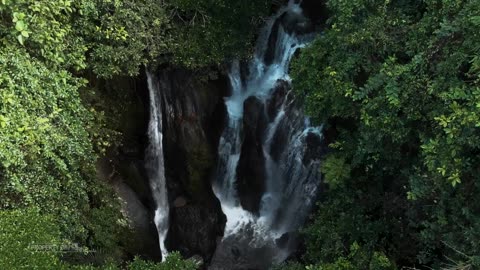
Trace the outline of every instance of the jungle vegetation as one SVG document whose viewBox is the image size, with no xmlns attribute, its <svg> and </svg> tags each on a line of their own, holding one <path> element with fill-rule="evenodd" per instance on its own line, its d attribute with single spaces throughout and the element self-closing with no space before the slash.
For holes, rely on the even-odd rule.
<svg viewBox="0 0 480 270">
<path fill-rule="evenodd" d="M 161 0 L 78 0 L 0 0 L 0 7 L 0 246 L 0 269 L 69 269 L 79 264 L 87 270 L 96 266 L 109 268 L 123 267 L 125 239 L 128 229 L 127 223 L 120 211 L 119 201 L 111 187 L 97 178 L 95 165 L 98 158 L 117 142 L 118 133 L 107 120 L 111 118 L 101 109 L 106 105 L 97 102 L 102 90 L 91 86 L 99 79 L 110 79 L 116 76 L 136 76 L 142 67 L 171 63 L 193 69 L 217 65 L 229 58 L 247 55 L 251 46 L 249 42 L 263 16 L 268 15 L 270 6 L 267 1 L 253 2 L 246 4 L 230 0 L 210 0 L 202 1 L 176 0 L 165 1 Z M 101 251 L 94 263 L 63 260 L 57 250 L 37 250 L 30 246 L 47 242 L 60 246 L 78 245 L 86 257 L 93 251 Z M 178 255 L 172 255 L 166 263 L 161 265 L 137 260 L 128 265 L 128 269 L 194 269 L 191 261 L 182 261 Z"/>
<path fill-rule="evenodd" d="M 302 51 L 291 66 L 295 95 L 304 102 L 306 110 L 317 123 L 325 123 L 325 136 L 329 149 L 322 166 L 325 186 L 311 220 L 302 232 L 305 239 L 305 252 L 294 262 L 287 263 L 282 269 L 342 270 L 387 269 L 480 269 L 480 52 L 480 0 L 327 0 L 329 20 L 322 32 L 313 43 Z M 120 204 L 112 189 L 96 177 L 96 160 L 115 144 L 118 133 L 110 124 L 108 115 L 97 102 L 92 102 L 101 90 L 91 87 L 95 80 L 138 75 L 142 68 L 168 63 L 195 70 L 217 67 L 234 58 L 247 57 L 251 52 L 254 36 L 263 18 L 271 13 L 271 1 L 195 0 L 0 0 L 0 269 L 196 269 L 194 264 L 175 253 L 164 263 L 153 263 L 137 258 L 125 261 L 123 250 L 128 229 L 127 222 L 120 212 Z M 84 259 L 69 259 L 50 249 L 39 252 L 34 246 L 45 242 L 68 246 L 77 245 L 86 258 L 93 249 L 105 251 L 94 262 Z"/>
<path fill-rule="evenodd" d="M 331 15 L 324 33 L 297 58 L 292 68 L 294 88 L 298 97 L 303 98 L 308 113 L 320 123 L 326 123 L 325 136 L 330 149 L 321 167 L 327 187 L 322 195 L 312 222 L 304 231 L 306 242 L 306 252 L 303 259 L 308 269 L 480 269 L 480 173 L 480 147 L 478 143 L 480 132 L 480 0 L 426 0 L 422 1 L 358 0 L 328 0 L 327 5 Z M 306 269 L 301 264 L 292 264 L 286 269 Z"/>
</svg>

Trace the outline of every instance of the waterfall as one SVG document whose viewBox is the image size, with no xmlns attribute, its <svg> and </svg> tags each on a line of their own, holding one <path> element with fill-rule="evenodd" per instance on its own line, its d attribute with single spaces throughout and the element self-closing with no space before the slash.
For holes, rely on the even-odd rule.
<svg viewBox="0 0 480 270">
<path fill-rule="evenodd" d="M 299 229 L 308 215 L 314 201 L 320 181 L 319 164 L 318 157 L 310 158 L 313 145 L 322 140 L 321 127 L 310 127 L 310 122 L 296 106 L 289 89 L 274 115 L 270 117 L 263 133 L 263 138 L 260 142 L 263 153 L 265 177 L 264 175 L 265 188 L 260 202 L 258 214 L 243 209 L 237 186 L 239 161 L 242 154 L 243 135 L 244 106 L 245 102 L 249 97 L 254 97 L 261 101 L 266 108 L 273 98 L 276 89 L 282 81 L 290 88 L 291 81 L 288 72 L 290 61 L 297 49 L 304 47 L 312 40 L 314 34 L 298 34 L 294 31 L 287 31 L 282 23 L 285 16 L 304 19 L 300 4 L 291 0 L 287 6 L 279 10 L 266 24 L 259 36 L 254 56 L 247 64 L 234 61 L 229 72 L 232 94 L 225 99 L 228 115 L 228 123 L 221 137 L 219 147 L 219 160 L 213 186 L 214 193 L 220 201 L 227 220 L 223 241 L 245 237 L 246 230 L 253 236 L 247 241 L 249 246 L 258 247 L 264 245 L 272 245 L 285 234 Z M 280 261 L 285 259 L 290 251 L 278 249 L 272 260 Z M 230 259 L 220 258 L 222 254 L 213 259 L 213 265 L 224 263 Z"/>
<path fill-rule="evenodd" d="M 162 260 L 165 260 L 168 253 L 164 243 L 169 229 L 169 209 L 165 174 L 163 145 L 162 122 L 162 110 L 160 93 L 158 85 L 155 84 L 151 74 L 147 72 L 149 94 L 150 100 L 150 118 L 148 130 L 149 144 L 146 154 L 146 167 L 152 192 L 153 198 L 156 208 L 154 215 L 154 220 L 158 233 L 159 245 L 162 255 Z"/>
</svg>

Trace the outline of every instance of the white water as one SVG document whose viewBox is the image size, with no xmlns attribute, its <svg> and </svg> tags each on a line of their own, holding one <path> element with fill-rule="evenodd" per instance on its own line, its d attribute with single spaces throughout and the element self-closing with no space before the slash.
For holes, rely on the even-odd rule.
<svg viewBox="0 0 480 270">
<path fill-rule="evenodd" d="M 147 163 L 146 165 L 153 197 L 156 207 L 154 217 L 154 221 L 158 232 L 159 244 L 162 256 L 162 260 L 165 260 L 168 253 L 164 243 L 169 229 L 169 209 L 165 175 L 163 147 L 162 120 L 162 112 L 160 92 L 158 85 L 155 85 L 151 74 L 147 72 L 149 94 L 150 98 L 150 118 L 148 130 L 149 144 L 147 151 Z"/>
<path fill-rule="evenodd" d="M 288 71 L 290 61 L 296 50 L 305 46 L 311 38 L 306 36 L 289 35 L 281 25 L 276 40 L 274 58 L 272 64 L 265 63 L 265 56 L 268 50 L 269 38 L 276 21 L 285 11 L 300 15 L 302 11 L 299 5 L 292 0 L 267 22 L 257 41 L 256 53 L 248 66 L 248 76 L 242 81 L 240 62 L 236 61 L 232 64 L 229 76 L 233 95 L 225 99 L 229 120 L 220 141 L 219 148 L 219 162 L 213 188 L 216 195 L 220 200 L 223 211 L 227 217 L 224 239 L 229 236 L 239 234 L 248 226 L 254 230 L 254 238 L 250 244 L 273 241 L 285 233 L 298 229 L 303 223 L 314 200 L 319 182 L 318 160 L 304 165 L 303 158 L 307 150 L 306 141 L 307 136 L 312 135 L 321 137 L 320 128 L 310 127 L 306 118 L 303 122 L 303 115 L 288 115 L 286 108 L 292 104 L 283 104 L 275 117 L 270 123 L 265 133 L 265 137 L 262 143 L 265 158 L 266 180 L 266 190 L 262 198 L 258 217 L 242 208 L 235 186 L 236 178 L 236 171 L 241 153 L 243 108 L 245 100 L 251 96 L 255 96 L 265 103 L 271 96 L 274 87 L 278 80 L 284 80 L 290 82 Z M 288 126 L 292 122 L 292 128 L 287 131 L 288 143 L 277 162 L 272 159 L 271 154 L 273 148 L 278 146 L 273 145 L 273 139 L 282 124 Z M 294 121 L 298 121 L 299 117 L 301 122 L 298 130 L 294 130 Z M 279 260 L 283 260 L 287 253 L 280 256 Z"/>
</svg>

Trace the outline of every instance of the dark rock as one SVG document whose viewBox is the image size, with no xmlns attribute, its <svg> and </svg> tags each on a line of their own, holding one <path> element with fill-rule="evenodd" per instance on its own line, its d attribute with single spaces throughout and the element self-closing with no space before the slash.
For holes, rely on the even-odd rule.
<svg viewBox="0 0 480 270">
<path fill-rule="evenodd" d="M 253 234 L 253 230 L 247 228 L 241 233 L 227 237 L 220 243 L 216 252 L 208 269 L 211 270 L 260 270 L 269 269 L 272 261 L 279 251 L 273 242 L 257 242 Z"/>
<path fill-rule="evenodd" d="M 240 62 L 240 75 L 242 83 L 243 84 L 247 81 L 247 79 L 250 75 L 249 65 L 249 61 L 248 61 L 245 60 Z M 245 86 L 245 85 L 242 86 L 246 87 Z"/>
<path fill-rule="evenodd" d="M 285 149 L 289 139 L 289 135 L 288 124 L 286 120 L 284 119 L 280 123 L 278 128 L 272 139 L 272 146 L 270 150 L 270 155 L 272 159 L 276 162 L 280 161 L 281 156 Z"/>
<path fill-rule="evenodd" d="M 272 88 L 272 94 L 270 98 L 267 102 L 267 112 L 269 120 L 272 121 L 274 120 L 286 98 L 287 93 L 290 87 L 290 83 L 284 80 L 278 80 L 275 86 L 273 90 Z"/>
<path fill-rule="evenodd" d="M 121 176 L 123 180 L 122 181 L 126 184 L 132 189 L 142 202 L 144 205 L 151 206 L 153 210 L 153 201 L 151 192 L 147 177 L 141 160 L 128 160 L 122 159 L 116 167 L 116 169 Z"/>
<path fill-rule="evenodd" d="M 186 206 L 187 205 L 187 201 L 186 198 L 179 196 L 181 197 L 177 197 L 174 201 L 173 206 L 177 208 Z"/>
<path fill-rule="evenodd" d="M 170 229 L 166 241 L 168 250 L 178 250 L 187 257 L 198 255 L 202 256 L 203 260 L 210 261 L 211 257 L 215 251 L 217 244 L 217 235 L 223 235 L 224 226 L 226 219 L 223 213 L 217 211 L 216 207 L 210 206 L 189 204 L 183 207 L 177 208 L 173 208 L 170 213 Z"/>
<path fill-rule="evenodd" d="M 223 67 L 224 72 L 218 73 L 216 79 L 213 81 L 208 82 L 210 83 L 213 89 L 216 89 L 215 93 L 222 97 L 227 97 L 231 95 L 232 93 L 231 85 L 230 80 L 227 73 L 226 74 L 227 67 Z M 223 101 L 222 103 L 219 104 L 223 104 Z"/>
<path fill-rule="evenodd" d="M 313 24 L 323 26 L 326 22 L 329 16 L 328 10 L 326 4 L 326 0 L 303 0 L 300 5 L 303 11 L 304 15 L 310 19 L 313 23 Z"/>
<path fill-rule="evenodd" d="M 275 240 L 276 245 L 280 247 L 285 247 L 287 244 L 290 238 L 290 235 L 288 233 L 284 233 L 281 237 Z"/>
<path fill-rule="evenodd" d="M 161 261 L 161 256 L 158 244 L 158 235 L 152 217 L 152 212 L 148 203 L 148 198 L 144 198 L 147 203 L 142 202 L 141 197 L 128 185 L 125 177 L 130 177 L 126 174 L 122 174 L 117 171 L 114 162 L 108 158 L 104 157 L 97 161 L 97 178 L 108 183 L 114 190 L 120 199 L 121 205 L 121 210 L 123 215 L 127 220 L 129 229 L 126 236 L 122 240 L 125 246 L 124 251 L 129 256 L 140 255 L 144 258 L 157 261 Z M 144 180 L 139 179 L 139 187 Z"/>
<path fill-rule="evenodd" d="M 223 235 L 223 230 L 226 220 L 219 203 L 211 188 L 210 177 L 216 163 L 218 144 L 226 119 L 226 112 L 223 97 L 228 94 L 224 77 L 220 76 L 216 82 L 201 80 L 194 73 L 181 69 L 166 69 L 159 72 L 158 78 L 159 90 L 162 94 L 163 128 L 164 137 L 165 168 L 169 200 L 173 206 L 170 210 L 170 226 L 166 241 L 167 250 L 178 250 L 186 257 L 201 255 L 205 261 L 210 261 L 216 246 L 216 239 Z"/>
<path fill-rule="evenodd" d="M 239 162 L 237 168 L 237 177 L 236 186 L 242 207 L 247 210 L 254 213 L 258 213 L 260 204 L 261 198 L 265 190 L 265 159 L 263 151 L 262 141 L 267 122 L 264 105 L 257 97 L 249 97 L 244 104 L 243 133 L 243 140 Z"/>
<path fill-rule="evenodd" d="M 137 78 L 123 77 L 117 77 L 107 80 L 96 80 L 94 87 L 100 90 L 96 92 L 102 100 L 105 112 L 110 117 L 114 116 L 115 121 L 109 123 L 109 127 L 119 131 L 121 136 L 117 138 L 118 143 L 111 147 L 103 158 L 99 159 L 97 163 L 97 174 L 99 179 L 109 184 L 114 189 L 121 200 L 122 212 L 128 221 L 130 231 L 121 239 L 124 253 L 126 257 L 139 255 L 148 260 L 161 261 L 161 256 L 158 241 L 158 235 L 153 220 L 154 205 L 150 188 L 143 164 L 144 150 L 148 142 L 145 132 L 148 125 L 148 91 L 146 78 L 143 72 Z"/>
<path fill-rule="evenodd" d="M 324 142 L 321 136 L 318 134 L 311 132 L 309 132 L 306 137 L 305 140 L 306 146 L 306 150 L 303 158 L 303 162 L 306 166 L 307 165 L 313 160 L 317 159 L 322 155 L 322 151 L 324 146 Z"/>
<path fill-rule="evenodd" d="M 299 35 L 310 33 L 314 31 L 314 26 L 309 18 L 304 16 L 301 12 L 298 13 L 294 11 L 286 11 L 280 18 L 281 24 L 285 31 L 290 34 L 301 34 Z"/>
<path fill-rule="evenodd" d="M 210 93 L 215 96 L 213 111 L 207 115 L 203 124 L 208 141 L 208 143 L 215 152 L 215 156 L 217 155 L 219 140 L 222 134 L 227 121 L 227 109 L 224 100 L 225 97 L 231 95 L 231 85 L 228 76 L 224 75 L 219 77 L 216 81 L 212 82 L 204 91 L 209 91 L 214 93 Z M 216 89 L 218 90 L 211 90 Z"/>
<path fill-rule="evenodd" d="M 126 248 L 131 255 L 136 255 L 140 254 L 145 258 L 156 260 L 160 260 L 161 258 L 158 241 L 158 236 L 155 225 L 152 221 L 151 216 L 151 211 L 142 203 L 133 190 L 119 179 L 120 180 L 114 182 L 114 188 L 121 200 L 122 210 L 128 221 L 129 227 L 131 230 L 131 234 L 129 237 L 128 245 Z"/>
<path fill-rule="evenodd" d="M 296 232 L 288 232 L 286 233 L 285 233 L 279 238 L 275 240 L 275 244 L 276 244 L 278 248 L 285 250 L 295 250 L 299 241 L 298 240 L 298 233 Z"/>
<path fill-rule="evenodd" d="M 268 38 L 268 44 L 266 52 L 264 57 L 264 61 L 266 65 L 271 65 L 275 57 L 277 41 L 280 34 L 282 30 L 289 34 L 293 34 L 294 33 L 300 35 L 308 34 L 314 32 L 317 24 L 317 17 L 311 17 L 309 13 L 293 10 L 289 10 L 291 11 L 286 11 L 278 17 L 273 26 L 271 30 L 270 36 Z M 318 6 L 310 4 L 306 5 L 303 5 L 308 8 L 312 7 L 316 7 Z"/>
<path fill-rule="evenodd" d="M 245 100 L 244 105 L 243 127 L 244 139 L 248 137 L 249 138 L 254 139 L 260 143 L 264 133 L 267 125 L 267 121 L 265 113 L 265 106 L 262 101 L 256 97 L 252 96 Z"/>
<path fill-rule="evenodd" d="M 286 148 L 294 133 L 304 128 L 304 115 L 302 111 L 298 109 L 298 104 L 297 106 L 293 99 L 293 96 L 287 95 L 287 102 L 289 105 L 285 107 L 286 115 L 279 124 L 277 130 L 272 139 L 272 146 L 270 150 L 270 154 L 272 158 L 275 162 L 279 162 L 279 161 L 284 153 Z"/>
<path fill-rule="evenodd" d="M 272 64 L 275 57 L 277 39 L 279 34 L 281 24 L 281 20 L 276 20 L 273 26 L 268 40 L 268 44 L 266 52 L 265 51 L 264 61 L 266 65 L 270 65 Z"/>
<path fill-rule="evenodd" d="M 202 257 L 198 255 L 195 255 L 188 259 L 192 261 L 196 264 L 196 265 L 198 269 L 202 269 L 202 268 L 204 265 L 204 261 Z"/>
<path fill-rule="evenodd" d="M 289 232 L 284 234 L 281 237 L 275 241 L 278 247 L 284 250 L 288 250 L 292 251 L 289 256 L 284 260 L 287 261 L 301 261 L 303 256 L 304 255 L 306 251 L 305 240 L 303 235 L 297 232 Z"/>
</svg>

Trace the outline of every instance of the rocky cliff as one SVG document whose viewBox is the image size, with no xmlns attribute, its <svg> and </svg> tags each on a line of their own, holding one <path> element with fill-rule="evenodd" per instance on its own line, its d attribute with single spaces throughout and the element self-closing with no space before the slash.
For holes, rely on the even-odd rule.
<svg viewBox="0 0 480 270">
<path fill-rule="evenodd" d="M 163 109 L 165 165 L 169 198 L 171 207 L 170 216 L 170 227 L 166 245 L 169 250 L 178 250 L 185 256 L 201 255 L 206 261 L 210 259 L 216 247 L 217 238 L 222 237 L 226 220 L 221 210 L 220 205 L 211 188 L 211 175 L 216 163 L 218 142 L 225 120 L 225 109 L 222 98 L 226 95 L 227 85 L 221 78 L 214 80 L 208 80 L 203 76 L 181 69 L 163 69 L 156 74 L 162 93 Z"/>
</svg>

